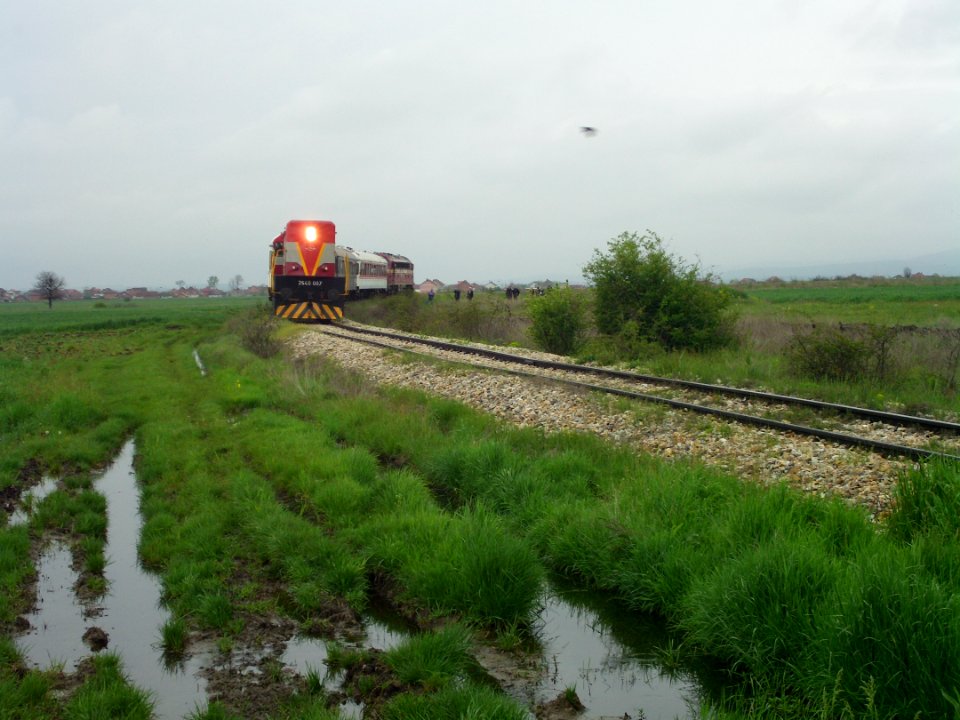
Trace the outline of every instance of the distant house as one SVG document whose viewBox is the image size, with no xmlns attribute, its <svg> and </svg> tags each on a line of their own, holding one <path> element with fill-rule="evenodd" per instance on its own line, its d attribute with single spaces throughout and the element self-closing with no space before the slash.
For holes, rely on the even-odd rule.
<svg viewBox="0 0 960 720">
<path fill-rule="evenodd" d="M 453 292 L 451 291 L 460 290 L 462 294 L 470 290 L 476 290 L 479 286 L 469 282 L 465 280 L 461 280 L 455 284 L 445 287 L 443 290 Z"/>
<path fill-rule="evenodd" d="M 431 290 L 436 293 L 444 287 L 444 283 L 437 279 L 429 279 L 424 281 L 415 287 L 415 291 L 421 293 L 428 294 Z"/>
<path fill-rule="evenodd" d="M 126 298 L 135 299 L 155 298 L 160 297 L 160 292 L 149 290 L 144 287 L 136 287 L 130 288 L 120 294 Z"/>
</svg>

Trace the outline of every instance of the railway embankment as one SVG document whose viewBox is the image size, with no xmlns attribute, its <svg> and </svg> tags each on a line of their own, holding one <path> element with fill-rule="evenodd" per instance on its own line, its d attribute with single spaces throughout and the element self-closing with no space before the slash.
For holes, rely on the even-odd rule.
<svg viewBox="0 0 960 720">
<path fill-rule="evenodd" d="M 875 517 L 889 512 L 898 475 L 912 467 L 912 463 L 816 439 L 702 417 L 660 407 L 642 407 L 580 390 L 570 389 L 542 380 L 513 376 L 426 360 L 389 360 L 390 351 L 364 345 L 338 335 L 336 330 L 313 328 L 292 339 L 294 353 L 333 356 L 345 367 L 359 372 L 379 384 L 411 388 L 454 399 L 521 427 L 536 427 L 548 432 L 584 432 L 663 457 L 711 464 L 746 479 L 769 485 L 784 482 L 804 492 L 822 496 L 838 496 L 868 509 Z M 899 429 L 889 428 L 890 441 L 897 440 Z"/>
</svg>

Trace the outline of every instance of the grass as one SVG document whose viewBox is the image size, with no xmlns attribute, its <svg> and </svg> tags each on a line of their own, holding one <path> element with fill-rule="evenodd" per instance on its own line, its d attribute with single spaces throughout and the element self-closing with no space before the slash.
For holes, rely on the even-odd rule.
<svg viewBox="0 0 960 720">
<path fill-rule="evenodd" d="M 64 717 L 70 720 L 100 720 L 107 717 L 124 718 L 131 720 L 148 720 L 152 717 L 153 703 L 147 694 L 129 685 L 122 674 L 119 656 L 108 653 L 94 656 L 92 660 L 93 673 L 67 702 L 64 708 Z"/>
<path fill-rule="evenodd" d="M 55 302 L 51 310 L 45 304 L 31 303 L 0 303 L 0 339 L 22 334 L 51 333 L 124 330 L 140 326 L 179 325 L 218 327 L 222 325 L 225 316 L 264 303 L 264 298 L 248 297 L 219 297 L 221 298 L 120 300 L 102 301 L 89 300 Z M 68 335 L 65 344 L 69 348 L 72 336 Z"/>
<path fill-rule="evenodd" d="M 418 635 L 384 654 L 384 661 L 403 684 L 431 689 L 438 689 L 466 676 L 477 667 L 471 655 L 471 635 L 466 629 L 456 625 L 450 625 L 438 631 Z"/>
<path fill-rule="evenodd" d="M 165 658 L 175 659 L 183 656 L 186 649 L 188 630 L 186 623 L 182 618 L 172 618 L 165 623 L 161 629 L 161 644 Z"/>
<path fill-rule="evenodd" d="M 529 716 L 528 712 L 514 701 L 489 688 L 475 685 L 468 685 L 463 687 L 449 686 L 435 693 L 429 694 L 403 693 L 392 700 L 383 708 L 381 716 L 386 720 L 458 720 L 463 717 L 478 720 L 526 720 Z"/>
<path fill-rule="evenodd" d="M 434 485 L 449 488 L 460 506 L 496 509 L 508 527 L 532 544 L 548 566 L 594 588 L 615 594 L 636 610 L 659 612 L 684 630 L 691 651 L 713 659 L 781 708 L 787 697 L 794 717 L 817 712 L 829 696 L 855 714 L 874 708 L 881 717 L 945 712 L 947 702 L 932 687 L 950 688 L 960 641 L 951 597 L 956 597 L 956 557 L 927 544 L 923 567 L 917 560 L 918 550 L 876 533 L 865 514 L 837 503 L 799 496 L 786 488 L 760 489 L 690 464 L 663 465 L 615 451 L 585 438 L 546 438 L 534 432 L 509 432 L 486 427 L 482 419 L 464 415 L 439 427 L 432 418 L 448 416 L 431 400 L 413 401 L 411 392 L 389 393 L 400 435 L 372 434 L 362 408 L 337 415 L 338 432 L 347 440 L 402 455 Z M 920 660 L 925 647 L 935 647 L 945 662 Z M 914 669 L 907 678 L 895 657 L 909 657 Z M 943 578 L 952 578 L 950 589 L 942 589 Z M 860 691 L 873 681 L 870 697 Z M 851 570 L 878 567 L 874 574 Z M 887 649 L 880 654 L 875 638 Z"/>
<path fill-rule="evenodd" d="M 653 345 L 629 348 L 615 339 L 600 337 L 592 328 L 576 359 L 610 364 L 624 363 L 646 373 L 815 397 L 830 401 L 925 414 L 960 415 L 957 392 L 960 382 L 960 278 L 933 279 L 904 281 L 784 283 L 739 289 L 737 334 L 740 339 L 735 347 L 704 353 L 666 352 Z M 470 305 L 441 293 L 432 304 L 419 295 L 378 299 L 348 306 L 346 316 L 357 321 L 434 335 L 533 348 L 526 295 L 509 303 L 497 293 L 480 293 Z M 851 382 L 804 376 L 790 361 L 791 342 L 813 326 L 820 327 L 872 327 L 875 331 L 892 334 L 883 346 L 883 376 L 864 375 Z"/>
<path fill-rule="evenodd" d="M 323 616 L 328 603 L 346 601 L 359 611 L 366 606 L 372 577 L 386 578 L 396 609 L 421 618 L 460 619 L 462 624 L 422 635 L 390 656 L 391 670 L 421 690 L 401 693 L 383 706 L 384 717 L 483 717 L 522 717 L 504 696 L 456 679 L 469 674 L 464 627 L 495 628 L 511 643 L 535 613 L 541 580 L 548 570 L 563 573 L 580 586 L 611 594 L 633 611 L 655 611 L 682 631 L 682 648 L 728 671 L 732 681 L 727 698 L 712 701 L 716 712 L 748 717 L 871 716 L 881 717 L 948 716 L 960 691 L 954 671 L 960 664 L 960 553 L 956 527 L 957 467 L 927 467 L 902 479 L 898 509 L 882 533 L 855 509 L 779 489 L 765 490 L 699 466 L 632 455 L 589 437 L 513 430 L 455 403 L 405 391 L 379 391 L 330 363 L 262 359 L 222 325 L 234 311 L 222 308 L 218 325 L 211 316 L 86 330 L 55 339 L 26 329 L 0 337 L 0 407 L 9 408 L 0 431 L 0 487 L 7 487 L 30 465 L 66 476 L 62 488 L 41 502 L 29 527 L 0 527 L 0 619 L 7 624 L 25 609 L 24 581 L 33 571 L 29 549 L 37 535 L 67 529 L 94 555 L 107 530 L 103 497 L 90 489 L 89 472 L 106 463 L 132 432 L 145 526 L 139 549 L 144 563 L 163 577 L 163 598 L 182 627 L 164 627 L 164 646 L 193 629 L 209 628 L 229 645 L 249 614 L 269 607 L 302 620 Z M 137 716 L 149 703 L 123 680 L 116 661 L 104 660 L 84 692 L 63 700 L 19 668 L 16 650 L 5 635 L 0 650 L 0 694 L 10 715 L 84 717 L 115 705 Z M 191 356 L 197 346 L 210 373 L 201 377 Z M 197 717 L 219 717 L 223 709 L 213 703 Z M 306 703 L 302 715 L 323 717 L 318 705 Z"/>
</svg>

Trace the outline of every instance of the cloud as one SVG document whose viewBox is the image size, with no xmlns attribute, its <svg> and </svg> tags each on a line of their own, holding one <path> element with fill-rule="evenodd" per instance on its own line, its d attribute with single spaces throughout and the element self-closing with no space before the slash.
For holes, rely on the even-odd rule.
<svg viewBox="0 0 960 720">
<path fill-rule="evenodd" d="M 656 229 L 679 254 L 718 268 L 752 257 L 807 262 L 812 252 L 853 259 L 866 253 L 895 253 L 909 235 L 914 252 L 935 252 L 956 242 L 959 132 L 956 110 L 960 95 L 956 2 L 892 0 L 863 2 L 751 2 L 734 5 L 612 2 L 589 6 L 565 2 L 517 4 L 494 0 L 481 6 L 426 1 L 400 5 L 377 2 L 204 3 L 91 1 L 80 8 L 43 0 L 13 9 L 0 34 L 0 232 L 3 238 L 36 238 L 0 269 L 0 285 L 7 287 L 46 264 L 80 284 L 149 284 L 241 274 L 251 282 L 263 275 L 265 245 L 290 217 L 333 218 L 344 242 L 409 254 L 423 275 L 477 279 L 576 274 L 595 249 L 624 230 Z M 582 124 L 600 128 L 596 138 L 583 139 Z"/>
</svg>

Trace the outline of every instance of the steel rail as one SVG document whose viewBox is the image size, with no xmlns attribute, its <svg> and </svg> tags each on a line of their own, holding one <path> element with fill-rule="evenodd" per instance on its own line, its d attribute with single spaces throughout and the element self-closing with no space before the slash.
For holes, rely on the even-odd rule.
<svg viewBox="0 0 960 720">
<path fill-rule="evenodd" d="M 535 359 L 504 352 L 415 336 L 404 335 L 352 325 L 338 325 L 338 327 L 354 332 L 385 337 L 427 345 L 441 349 L 470 354 L 537 367 L 590 374 L 652 384 L 664 385 L 768 402 L 808 407 L 882 422 L 890 425 L 926 429 L 960 434 L 960 423 L 884 411 L 799 397 L 672 378 L 666 378 L 627 371 L 570 363 Z"/>
<path fill-rule="evenodd" d="M 496 371 L 517 376 L 559 383 L 586 390 L 614 395 L 734 421 L 744 424 L 823 439 L 847 446 L 858 447 L 889 456 L 905 457 L 916 460 L 941 459 L 960 462 L 960 456 L 926 449 L 902 445 L 746 414 L 624 389 L 541 375 L 529 372 L 495 367 Z M 352 332 L 412 342 L 442 349 L 553 369 L 566 369 L 587 367 L 564 363 L 555 363 L 459 345 L 423 338 L 412 338 L 408 336 L 340 325 L 339 329 L 348 329 Z M 345 339 L 382 348 L 417 354 L 415 351 L 366 338 L 351 338 L 340 335 Z M 613 371 L 614 376 L 619 377 L 622 371 Z M 822 403 L 828 407 L 834 407 L 829 403 Z"/>
</svg>

